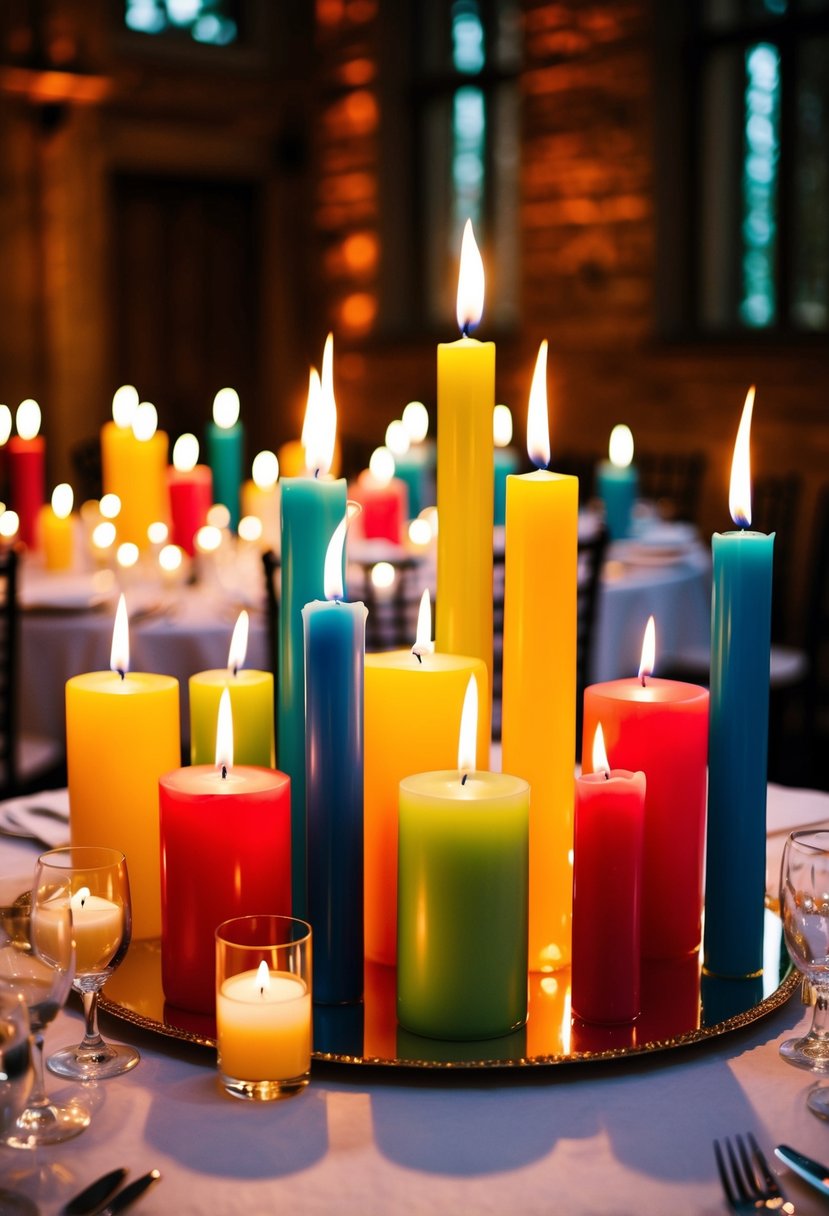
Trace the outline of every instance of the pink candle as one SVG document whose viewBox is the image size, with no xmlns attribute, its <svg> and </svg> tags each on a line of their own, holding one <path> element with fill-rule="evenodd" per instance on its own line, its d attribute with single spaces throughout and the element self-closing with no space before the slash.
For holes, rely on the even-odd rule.
<svg viewBox="0 0 829 1216">
<path fill-rule="evenodd" d="M 197 438 L 189 433 L 179 437 L 173 448 L 173 465 L 167 472 L 173 542 L 191 556 L 195 553 L 194 537 L 207 520 L 207 514 L 212 504 L 212 472 L 208 466 L 198 464 L 199 447 Z"/>
<path fill-rule="evenodd" d="M 602 729 L 597 725 L 593 747 L 594 771 L 576 779 L 572 941 L 572 1011 L 585 1021 L 607 1023 L 630 1022 L 640 1014 L 640 901 L 643 860 L 643 839 L 646 780 L 644 773 L 619 769 L 609 770 L 602 740 Z"/>
<path fill-rule="evenodd" d="M 37 528 L 40 512 L 45 500 L 45 445 L 43 437 L 39 433 L 42 412 L 36 402 L 30 399 L 21 403 L 16 414 L 17 434 L 10 439 L 7 446 L 10 496 L 10 506 L 17 512 L 20 521 L 19 530 L 20 538 L 30 549 L 37 544 Z"/>
<path fill-rule="evenodd" d="M 702 878 L 708 731 L 708 690 L 697 685 L 653 678 L 653 633 L 649 623 L 639 677 L 592 685 L 585 690 L 582 763 L 585 774 L 593 771 L 589 744 L 601 720 L 608 757 L 614 767 L 644 771 L 646 777 L 644 863 L 642 895 L 642 950 L 645 958 L 674 958 L 695 951 L 701 940 Z"/>
</svg>

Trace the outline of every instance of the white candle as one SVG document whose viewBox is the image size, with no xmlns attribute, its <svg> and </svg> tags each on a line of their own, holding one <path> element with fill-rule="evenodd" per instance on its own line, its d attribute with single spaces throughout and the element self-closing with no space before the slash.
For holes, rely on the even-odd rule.
<svg viewBox="0 0 829 1216">
<path fill-rule="evenodd" d="M 116 954 L 123 938 L 124 928 L 123 908 L 107 899 L 90 893 L 89 888 L 81 887 L 70 900 L 76 949 L 76 975 L 83 975 L 101 972 L 107 968 Z"/>
<path fill-rule="evenodd" d="M 223 982 L 217 995 L 217 1022 L 219 1063 L 222 1073 L 239 1080 L 253 1081 L 270 1080 L 286 1081 L 303 1075 L 310 1067 L 311 1041 L 311 997 L 307 986 L 302 979 L 287 972 L 270 971 L 263 962 L 258 971 L 249 970 L 230 977 Z"/>
</svg>

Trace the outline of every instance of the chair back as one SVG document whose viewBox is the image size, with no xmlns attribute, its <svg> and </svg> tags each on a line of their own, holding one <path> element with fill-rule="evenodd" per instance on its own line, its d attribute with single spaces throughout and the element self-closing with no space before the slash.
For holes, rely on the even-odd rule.
<svg viewBox="0 0 829 1216">
<path fill-rule="evenodd" d="M 16 749 L 17 735 L 17 628 L 18 624 L 17 587 L 18 555 L 16 548 L 8 547 L 0 552 L 0 797 L 9 797 L 14 794 L 17 784 Z"/>
<path fill-rule="evenodd" d="M 637 451 L 635 461 L 639 476 L 640 493 L 643 498 L 655 502 L 664 518 L 697 522 L 703 480 L 707 464 L 707 457 L 703 451 L 688 453 Z"/>
<path fill-rule="evenodd" d="M 361 588 L 359 595 L 368 610 L 366 622 L 366 651 L 370 653 L 411 647 L 415 641 L 419 602 L 426 584 L 423 562 L 413 557 L 401 557 L 388 562 L 394 569 L 394 581 L 389 588 L 377 588 L 372 579 L 372 572 L 377 561 L 367 560 L 349 561 L 349 566 Z"/>
</svg>

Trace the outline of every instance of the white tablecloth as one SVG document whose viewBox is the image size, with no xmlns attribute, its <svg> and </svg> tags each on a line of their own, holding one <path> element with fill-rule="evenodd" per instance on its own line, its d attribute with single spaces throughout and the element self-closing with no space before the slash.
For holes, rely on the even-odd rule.
<svg viewBox="0 0 829 1216">
<path fill-rule="evenodd" d="M 247 1105 L 217 1092 L 214 1053 L 142 1033 L 122 1022 L 107 1018 L 105 1032 L 137 1044 L 143 1055 L 137 1070 L 84 1091 L 94 1113 L 91 1128 L 66 1145 L 29 1154 L 0 1147 L 0 1178 L 37 1201 L 44 1216 L 51 1216 L 81 1186 L 115 1165 L 127 1165 L 134 1176 L 157 1166 L 165 1179 L 140 1202 L 144 1216 L 261 1216 L 276 1212 L 311 1214 L 509 1216 L 671 1214 L 720 1216 L 725 1211 L 711 1148 L 712 1138 L 752 1130 L 766 1150 L 784 1141 L 829 1162 L 829 1127 L 807 1111 L 804 1100 L 815 1079 L 779 1060 L 778 1047 L 783 1038 L 806 1029 L 811 1014 L 796 999 L 748 1028 L 694 1047 L 630 1061 L 493 1072 L 451 1074 L 314 1064 L 311 1086 L 295 1098 L 272 1105 Z M 828 1203 L 771 1158 L 800 1216 L 826 1212 Z M 47 1051 L 81 1037 L 81 1014 L 72 1006 L 47 1030 Z M 0 839 L 0 872 L 31 865 L 38 849 L 27 843 Z M 829 795 L 813 795 L 808 801 L 808 814 L 829 813 Z M 73 1087 L 50 1076 L 50 1090 L 57 1098 Z"/>
</svg>

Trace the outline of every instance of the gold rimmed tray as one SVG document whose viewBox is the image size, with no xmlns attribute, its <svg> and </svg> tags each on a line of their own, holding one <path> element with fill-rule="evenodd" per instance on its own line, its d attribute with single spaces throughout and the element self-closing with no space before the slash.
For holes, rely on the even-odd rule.
<svg viewBox="0 0 829 1216">
<path fill-rule="evenodd" d="M 749 1025 L 780 1007 L 798 987 L 799 976 L 791 967 L 782 939 L 782 926 L 778 915 L 766 911 L 764 975 L 751 979 L 729 980 L 702 975 L 698 955 L 643 965 L 642 1014 L 632 1025 L 607 1026 L 583 1023 L 571 1016 L 569 970 L 529 977 L 529 1017 L 525 1027 L 502 1038 L 471 1042 L 447 1042 L 415 1036 L 398 1025 L 395 1010 L 395 969 L 372 963 L 366 965 L 364 1002 L 353 1006 L 314 1007 L 314 1059 L 344 1064 L 434 1069 L 490 1069 L 589 1063 L 671 1050 L 700 1043 Z M 161 983 L 161 949 L 158 941 L 134 942 L 122 966 L 109 980 L 100 999 L 101 1010 L 150 1032 L 207 1048 L 216 1048 L 215 1024 L 211 1018 L 177 1009 L 165 1003 Z"/>
</svg>

